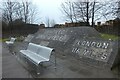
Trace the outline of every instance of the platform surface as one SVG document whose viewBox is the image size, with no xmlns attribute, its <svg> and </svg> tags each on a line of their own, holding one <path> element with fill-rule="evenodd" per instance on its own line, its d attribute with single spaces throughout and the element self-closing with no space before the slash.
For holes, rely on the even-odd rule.
<svg viewBox="0 0 120 80">
<path fill-rule="evenodd" d="M 99 68 L 92 66 L 86 64 L 78 60 L 73 57 L 61 56 L 57 55 L 56 58 L 57 62 L 56 69 L 53 67 L 55 67 L 54 63 L 51 62 L 54 62 L 54 53 L 51 57 L 51 61 L 47 63 L 44 63 L 43 66 L 43 73 L 39 75 L 34 74 L 34 69 L 33 72 L 26 69 L 29 68 L 27 64 L 25 64 L 23 60 L 20 60 L 23 58 L 19 58 L 20 56 L 19 50 L 27 48 L 27 46 L 26 46 L 22 43 L 21 42 L 17 42 L 16 44 L 15 42 L 14 52 L 15 50 L 16 55 L 11 54 L 8 49 L 5 43 L 3 43 L 2 48 L 2 77 L 5 78 L 116 78 L 120 77 L 120 75 L 119 75 L 113 71 L 109 70 L 110 69 L 105 69 Z"/>
</svg>

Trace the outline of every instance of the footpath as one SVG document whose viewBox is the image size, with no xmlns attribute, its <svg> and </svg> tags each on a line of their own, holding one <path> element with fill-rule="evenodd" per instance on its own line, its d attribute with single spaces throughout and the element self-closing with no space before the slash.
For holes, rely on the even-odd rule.
<svg viewBox="0 0 120 80">
<path fill-rule="evenodd" d="M 2 78 L 32 78 L 30 74 L 19 62 L 20 61 L 16 61 L 18 60 L 16 56 L 15 58 L 15 55 L 11 54 L 8 49 L 6 45 L 5 44 L 4 42 L 2 45 Z"/>
</svg>

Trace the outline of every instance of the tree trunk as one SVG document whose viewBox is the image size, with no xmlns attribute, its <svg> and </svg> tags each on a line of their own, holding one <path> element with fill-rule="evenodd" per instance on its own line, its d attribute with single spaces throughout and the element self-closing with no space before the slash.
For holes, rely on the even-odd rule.
<svg viewBox="0 0 120 80">
<path fill-rule="evenodd" d="M 93 5 L 92 16 L 92 27 L 94 27 L 94 10 L 95 6 L 95 2 L 94 0 Z"/>
<path fill-rule="evenodd" d="M 89 26 L 89 2 L 87 2 L 87 7 L 86 5 L 87 11 L 87 15 L 86 13 L 87 17 L 87 26 Z"/>
</svg>

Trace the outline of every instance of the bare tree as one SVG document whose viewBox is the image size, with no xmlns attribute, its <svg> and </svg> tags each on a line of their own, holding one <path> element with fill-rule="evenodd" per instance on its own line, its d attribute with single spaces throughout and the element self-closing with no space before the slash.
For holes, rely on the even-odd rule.
<svg viewBox="0 0 120 80">
<path fill-rule="evenodd" d="M 94 19 L 98 17 L 95 17 L 96 12 L 99 11 L 101 11 L 103 7 L 104 6 L 106 5 L 104 5 L 99 3 L 94 0 L 93 2 L 88 2 L 90 1 L 84 2 L 79 2 L 75 3 L 75 5 L 77 9 L 76 10 L 78 11 L 76 11 L 78 15 L 78 18 L 84 19 L 81 21 L 87 22 L 87 25 L 89 25 L 89 21 L 92 20 L 92 26 L 94 26 Z M 100 9 L 101 9 L 101 10 L 100 10 Z"/>
<path fill-rule="evenodd" d="M 92 1 L 88 1 L 88 0 L 85 2 L 78 1 L 74 2 L 69 2 L 69 1 L 64 3 L 64 5 L 62 2 L 62 9 L 66 17 L 70 19 L 72 23 L 73 21 L 77 22 L 80 21 L 87 22 L 87 25 L 89 25 L 89 22 L 92 21 L 92 25 L 94 28 L 94 23 L 99 20 L 101 19 L 105 19 L 106 20 L 110 19 L 110 17 L 115 17 L 115 14 L 116 12 L 114 8 L 118 7 L 114 5 L 116 5 L 116 2 L 112 1 L 98 2 L 96 0 Z"/>
<path fill-rule="evenodd" d="M 65 19 L 71 22 L 71 23 L 79 21 L 77 19 L 77 17 L 75 11 L 74 3 L 70 1 L 66 2 L 61 4 L 61 10 L 63 14 L 64 14 L 67 19 Z"/>
<path fill-rule="evenodd" d="M 18 19 L 23 19 L 23 8 L 22 4 L 18 2 L 16 6 L 15 13 L 15 17 Z"/>
<path fill-rule="evenodd" d="M 14 1 L 8 0 L 5 2 L 3 2 L 3 7 L 2 8 L 3 14 L 2 12 L 3 17 L 2 15 L 3 20 L 5 20 L 5 22 L 9 23 L 17 19 L 21 19 L 26 23 L 33 23 L 35 21 L 37 13 L 38 13 L 37 10 L 36 6 L 35 8 L 33 4 L 32 6 L 32 3 L 27 0 L 22 1 L 21 3 L 16 1 L 12 2 Z"/>
<path fill-rule="evenodd" d="M 55 27 L 54 26 L 56 23 L 54 19 L 53 18 L 50 22 L 51 27 Z"/>
<path fill-rule="evenodd" d="M 45 22 L 48 28 L 49 26 L 50 28 L 50 18 L 48 17 L 46 17 L 46 21 Z"/>
<path fill-rule="evenodd" d="M 118 1 L 118 7 L 117 12 L 117 16 L 120 20 L 120 1 Z"/>
<path fill-rule="evenodd" d="M 23 18 L 26 24 L 28 21 L 28 17 L 29 11 L 28 7 L 29 9 L 30 3 L 26 1 L 21 3 L 23 4 L 23 11 L 24 17 Z"/>
<path fill-rule="evenodd" d="M 95 2 L 96 4 L 95 0 L 94 0 L 93 4 L 92 15 L 92 27 L 94 27 L 94 18 L 95 10 L 94 12 L 95 8 Z"/>
<path fill-rule="evenodd" d="M 3 2 L 3 6 L 4 6 L 2 9 L 3 12 L 2 15 L 3 20 L 5 20 L 5 22 L 10 23 L 15 19 L 15 15 L 14 15 L 16 10 L 16 6 L 19 4 L 16 2 L 12 2 L 9 0 L 7 2 Z"/>
<path fill-rule="evenodd" d="M 70 22 L 73 22 L 71 23 L 75 22 L 84 21 L 82 22 L 87 22 L 87 25 L 89 25 L 89 2 L 73 2 L 67 1 L 69 2 L 62 3 L 61 8 L 62 6 L 62 11 L 67 18 L 68 20 L 69 18 Z"/>
<path fill-rule="evenodd" d="M 48 17 L 45 18 L 45 23 L 47 27 L 52 27 L 56 24 L 55 20 Z"/>
<path fill-rule="evenodd" d="M 17 7 L 18 3 L 19 2 L 12 2 L 11 0 L 7 0 L 7 2 L 3 2 L 3 7 L 1 8 L 2 10 L 2 21 L 8 24 L 9 25 L 10 33 L 12 33 L 13 27 L 13 22 L 16 18 L 17 20 L 16 13 L 16 9 L 18 9 L 18 5 Z"/>
<path fill-rule="evenodd" d="M 111 13 L 111 14 L 115 16 L 112 17 L 116 18 L 120 18 L 120 0 L 116 0 L 118 1 L 111 1 L 110 7 L 112 8 Z"/>
</svg>

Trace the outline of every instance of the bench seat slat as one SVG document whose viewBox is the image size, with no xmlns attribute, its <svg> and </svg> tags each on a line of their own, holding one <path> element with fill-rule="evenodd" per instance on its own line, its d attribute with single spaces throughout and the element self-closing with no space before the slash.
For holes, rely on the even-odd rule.
<svg viewBox="0 0 120 80">
<path fill-rule="evenodd" d="M 49 59 L 45 59 L 45 58 L 35 53 L 28 50 L 20 50 L 21 53 L 31 61 L 37 65 L 41 62 L 45 61 L 49 61 Z"/>
<path fill-rule="evenodd" d="M 6 44 L 13 44 L 15 42 L 6 41 Z"/>
</svg>

